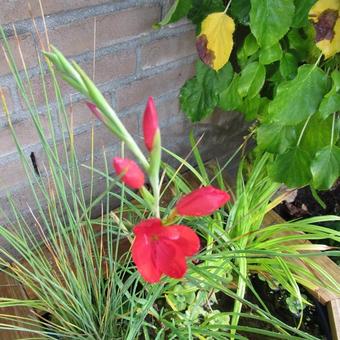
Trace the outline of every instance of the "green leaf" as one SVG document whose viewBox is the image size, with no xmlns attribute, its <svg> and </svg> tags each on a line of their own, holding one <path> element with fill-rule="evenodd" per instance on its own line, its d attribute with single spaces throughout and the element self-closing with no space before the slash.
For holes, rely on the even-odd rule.
<svg viewBox="0 0 340 340">
<path fill-rule="evenodd" d="M 250 1 L 251 0 L 239 0 L 235 1 L 232 1 L 230 7 L 230 12 L 232 17 L 237 20 L 240 24 L 244 25 L 248 25 L 249 23 L 249 14 L 251 6 Z"/>
<path fill-rule="evenodd" d="M 223 3 L 223 0 L 192 0 L 192 7 L 188 13 L 187 16 L 197 27 L 196 26 L 196 31 L 197 35 L 200 33 L 201 29 L 201 22 L 211 13 L 224 11 L 225 7 Z"/>
<path fill-rule="evenodd" d="M 180 92 L 180 96 L 179 96 L 181 108 L 193 122 L 199 121 L 209 115 L 214 109 L 218 103 L 219 97 L 219 93 L 228 86 L 231 81 L 233 71 L 230 63 L 226 64 L 218 73 L 200 61 L 197 61 L 196 66 L 196 76 L 185 83 Z"/>
<path fill-rule="evenodd" d="M 291 24 L 294 13 L 294 5 L 293 0 L 251 0 L 250 23 L 251 31 L 256 38 L 260 46 L 265 47 L 270 47 L 279 41 L 288 31 Z"/>
<path fill-rule="evenodd" d="M 317 115 L 313 115 L 308 123 L 303 135 L 301 141 L 300 145 L 302 149 L 309 153 L 312 157 L 321 149 L 329 144 L 331 139 L 332 125 L 332 116 L 324 120 Z"/>
<path fill-rule="evenodd" d="M 272 63 L 276 61 L 281 59 L 282 55 L 282 49 L 280 43 L 276 43 L 271 46 L 263 48 L 260 50 L 259 59 L 260 63 L 264 65 L 267 65 Z"/>
<path fill-rule="evenodd" d="M 323 96 L 327 89 L 327 78 L 324 72 L 319 68 L 312 65 L 303 65 L 299 67 L 297 76 L 292 80 L 281 83 L 277 90 L 277 93 L 273 100 L 269 106 L 269 114 L 272 120 L 276 121 L 284 125 L 295 125 L 308 118 L 309 116 L 317 111 Z"/>
<path fill-rule="evenodd" d="M 335 70 L 331 73 L 331 77 L 333 81 L 333 85 L 335 89 L 336 92 L 340 92 L 340 72 L 339 70 Z"/>
<path fill-rule="evenodd" d="M 327 117 L 335 112 L 340 111 L 340 94 L 336 93 L 335 93 L 331 91 L 325 96 L 321 102 L 319 109 L 320 115 L 323 119 L 327 118 Z"/>
<path fill-rule="evenodd" d="M 294 188 L 303 186 L 308 185 L 312 177 L 310 169 L 311 162 L 311 158 L 309 154 L 297 146 L 290 149 L 284 153 L 280 155 L 278 155 L 274 161 L 269 173 L 272 179 L 277 182 L 286 184 L 290 188 Z"/>
<path fill-rule="evenodd" d="M 281 59 L 279 69 L 281 74 L 283 78 L 287 80 L 291 80 L 296 76 L 298 65 L 296 57 L 292 54 L 287 52 L 288 53 L 284 53 L 283 57 Z"/>
<path fill-rule="evenodd" d="M 295 127 L 287 126 L 283 126 L 279 124 L 275 123 L 268 124 L 261 124 L 257 130 L 257 143 L 260 148 L 265 151 L 272 153 L 278 153 L 280 154 L 284 152 L 291 146 L 295 144 L 297 140 L 296 131 Z"/>
<path fill-rule="evenodd" d="M 320 116 L 324 119 L 335 112 L 340 111 L 340 71 L 336 70 L 334 70 L 331 75 L 331 76 L 333 83 L 331 90 L 326 94 L 322 100 L 319 108 Z"/>
<path fill-rule="evenodd" d="M 218 105 L 222 110 L 229 111 L 239 109 L 242 104 L 242 99 L 239 94 L 237 90 L 238 89 L 239 75 L 235 74 L 233 79 L 229 85 L 227 89 L 220 93 L 219 101 Z"/>
<path fill-rule="evenodd" d="M 242 51 L 243 55 L 246 57 L 248 57 L 256 53 L 259 48 L 255 37 L 250 33 L 249 33 L 245 39 L 243 44 L 240 50 L 238 51 Z"/>
<path fill-rule="evenodd" d="M 245 67 L 242 71 L 238 83 L 238 92 L 241 97 L 246 97 L 251 98 L 257 95 L 260 91 L 263 86 L 265 79 L 266 72 L 265 67 L 261 64 L 257 62 L 252 62 Z"/>
<path fill-rule="evenodd" d="M 308 14 L 311 8 L 316 1 L 317 0 L 294 0 L 295 10 L 295 12 L 291 26 L 295 28 L 299 28 L 307 25 L 308 23 Z"/>
<path fill-rule="evenodd" d="M 267 98 L 263 98 L 259 96 L 261 95 L 256 95 L 256 96 L 252 98 L 246 97 L 243 102 L 239 109 L 245 116 L 246 121 L 250 121 L 256 119 L 258 115 L 267 101 Z"/>
<path fill-rule="evenodd" d="M 215 85 L 218 93 L 220 93 L 226 89 L 227 89 L 233 78 L 233 73 L 234 75 L 233 68 L 230 62 L 228 62 L 225 66 L 216 73 L 216 78 Z"/>
<path fill-rule="evenodd" d="M 315 63 L 320 54 L 320 50 L 316 46 L 315 41 L 315 30 L 312 24 L 308 23 L 305 27 L 298 29 L 293 27 L 288 33 L 288 37 L 289 47 L 292 53 L 297 56 L 300 61 L 305 61 L 308 63 Z"/>
<path fill-rule="evenodd" d="M 299 30 L 297 29 L 292 29 L 288 32 L 288 36 L 287 34 L 290 49 L 294 51 L 294 52 L 300 60 L 304 61 L 307 59 L 308 55 L 308 42 L 301 35 Z"/>
<path fill-rule="evenodd" d="M 317 189 L 322 190 L 326 190 L 330 188 L 340 175 L 340 148 L 334 145 L 329 145 L 324 148 L 317 153 L 315 158 L 312 163 L 311 167 L 311 171 L 313 176 L 313 186 Z"/>
<path fill-rule="evenodd" d="M 243 48 L 247 57 L 252 55 L 257 52 L 258 48 L 259 50 L 259 45 L 258 45 L 255 37 L 250 33 L 245 39 L 244 43 Z"/>
<path fill-rule="evenodd" d="M 187 16 L 188 13 L 192 6 L 192 0 L 176 0 L 169 10 L 165 16 L 163 20 L 153 26 L 155 28 L 159 28 L 168 24 L 176 22 L 181 19 Z"/>
</svg>

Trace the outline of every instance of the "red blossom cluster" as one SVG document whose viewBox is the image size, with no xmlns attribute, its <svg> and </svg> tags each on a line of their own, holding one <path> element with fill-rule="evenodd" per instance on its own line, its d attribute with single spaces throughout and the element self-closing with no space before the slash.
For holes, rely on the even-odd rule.
<svg viewBox="0 0 340 340">
<path fill-rule="evenodd" d="M 142 276 L 147 282 L 154 283 L 159 281 L 163 275 L 178 279 L 184 276 L 187 269 L 186 258 L 194 255 L 200 250 L 200 240 L 196 232 L 189 227 L 184 225 L 164 225 L 160 218 L 151 218 L 140 222 L 133 229 L 135 236 L 132 246 L 132 258 L 138 270 Z M 172 213 L 172 217 L 197 217 L 210 215 L 228 202 L 230 198 L 229 194 L 212 186 L 206 186 L 195 190 L 179 199 Z M 144 185 L 145 181 L 145 177 L 143 172 L 135 161 L 127 158 L 121 158 L 115 157 L 113 160 L 113 167 L 123 183 L 133 189 L 141 189 Z M 145 146 L 148 151 L 152 152 L 154 146 L 156 133 L 159 133 L 158 116 L 153 98 L 149 97 L 143 117 L 143 130 Z M 92 105 L 88 105 L 92 112 L 99 118 L 101 113 Z"/>
</svg>

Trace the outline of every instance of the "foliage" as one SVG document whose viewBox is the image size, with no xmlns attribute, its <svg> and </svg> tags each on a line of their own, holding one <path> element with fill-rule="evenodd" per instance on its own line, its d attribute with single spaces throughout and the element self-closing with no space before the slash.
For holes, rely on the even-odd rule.
<svg viewBox="0 0 340 340">
<path fill-rule="evenodd" d="M 247 120 L 256 122 L 255 134 L 257 143 L 257 153 L 268 152 L 274 154 L 270 174 L 271 178 L 292 187 L 310 185 L 316 189 L 329 189 L 340 175 L 338 159 L 339 136 L 338 112 L 340 108 L 340 90 L 339 51 L 337 47 L 340 24 L 339 5 L 338 1 L 314 0 L 305 1 L 283 0 L 268 1 L 244 0 L 230 2 L 223 12 L 221 0 L 218 8 L 209 5 L 210 1 L 203 1 L 199 6 L 195 1 L 191 2 L 191 12 L 195 11 L 195 17 L 187 15 L 197 27 L 198 55 L 205 64 L 200 63 L 196 70 L 196 76 L 184 85 L 180 93 L 181 108 L 194 123 L 207 117 L 218 107 L 226 111 L 236 110 L 243 113 Z M 231 59 L 218 73 L 214 61 L 222 57 L 217 52 L 223 48 L 228 49 L 233 43 L 233 37 L 224 38 L 215 28 L 213 37 L 207 39 L 208 44 L 220 44 L 219 49 L 215 46 L 211 48 L 216 54 L 215 59 L 205 53 L 201 53 L 200 40 L 205 31 L 216 27 L 208 21 L 213 16 L 212 12 L 221 15 L 228 11 L 237 24 L 234 34 L 236 43 L 231 55 Z M 175 5 L 178 11 L 184 3 L 178 0 Z M 326 57 L 319 56 L 318 47 Z M 230 34 L 230 29 L 225 29 L 224 34 Z M 227 74 L 226 67 L 230 70 Z"/>
<path fill-rule="evenodd" d="M 198 166 L 198 171 L 185 159 L 163 148 L 178 164 L 177 169 L 160 161 L 160 135 L 157 125 L 147 132 L 153 139 L 147 158 L 97 88 L 77 64 L 71 63 L 57 50 L 45 54 L 66 80 L 96 105 L 98 116 L 132 153 L 150 180 L 150 188 L 142 187 L 139 194 L 122 183 L 123 178 L 131 168 L 125 169 L 118 180 L 112 176 L 104 155 L 104 169 L 95 169 L 93 152 L 89 166 L 81 163 L 77 156 L 70 117 L 65 110 L 59 86 L 51 63 L 47 60 L 48 74 L 52 77 L 58 103 L 56 118 L 64 129 L 61 154 L 55 135 L 49 99 L 46 94 L 46 108 L 49 121 L 48 133 L 43 129 L 38 111 L 31 96 L 30 80 L 16 68 L 10 49 L 6 44 L 6 52 L 19 91 L 23 97 L 41 141 L 43 154 L 46 160 L 44 176 L 38 176 L 30 165 L 7 112 L 10 127 L 32 191 L 32 200 L 38 208 L 31 213 L 39 232 L 34 234 L 13 197 L 9 199 L 11 212 L 1 211 L 6 215 L 13 214 L 15 222 L 8 221 L 10 228 L 0 225 L 0 234 L 16 253 L 1 248 L 0 260 L 5 272 L 23 285 L 33 293 L 34 298 L 26 300 L 1 298 L 0 307 L 26 306 L 40 313 L 48 313 L 51 317 L 38 320 L 26 319 L 17 327 L 15 317 L 3 313 L 0 328 L 25 331 L 44 339 L 172 339 L 177 338 L 242 339 L 250 334 L 285 339 L 317 339 L 295 327 L 289 326 L 269 313 L 266 303 L 257 293 L 248 274 L 255 273 L 268 277 L 290 293 L 296 310 L 302 310 L 306 302 L 299 290 L 299 284 L 315 291 L 322 283 L 319 278 L 325 276 L 329 282 L 328 289 L 340 292 L 337 283 L 313 259 L 319 254 L 336 256 L 340 253 L 327 246 L 316 244 L 294 243 L 301 238 L 315 240 L 328 239 L 340 241 L 340 233 L 317 224 L 321 222 L 339 221 L 339 217 L 329 216 L 262 227 L 265 214 L 281 201 L 281 197 L 271 200 L 279 185 L 269 178 L 267 166 L 272 156 L 266 154 L 258 158 L 247 176 L 242 162 L 237 177 L 234 202 L 205 216 L 194 217 L 185 213 L 181 216 L 176 213 L 177 203 L 186 211 L 189 202 L 179 198 L 189 194 L 197 185 L 207 187 L 213 185 L 224 192 L 227 186 L 222 172 L 229 163 L 208 167 L 203 163 L 196 142 L 192 139 L 192 151 Z M 188 264 L 187 274 L 181 281 L 163 277 L 161 282 L 151 285 L 141 277 L 132 261 L 128 250 L 133 238 L 133 226 L 152 216 L 162 219 L 162 223 L 171 225 L 174 221 L 189 226 L 199 235 L 203 245 L 201 250 Z M 232 306 L 225 312 L 221 312 L 217 302 L 220 295 L 232 298 Z M 83 185 L 84 170 L 90 172 L 90 201 L 86 200 Z M 258 320 L 270 327 L 242 326 L 240 320 Z M 247 289 L 253 292 L 258 300 L 253 304 L 244 297 Z M 104 181 L 104 192 L 96 192 L 95 181 L 99 177 Z M 179 173 L 182 168 L 188 170 L 193 181 Z M 302 261 L 310 271 L 296 265 L 295 259 Z M 113 200 L 118 200 L 119 206 L 112 211 Z M 47 93 L 42 74 L 42 92 Z M 159 179 L 160 165 L 165 174 Z M 216 88 L 217 93 L 223 83 L 221 79 Z M 224 70 L 230 74 L 230 64 Z M 45 65 L 39 63 L 43 74 Z M 28 89 L 22 84 L 27 81 Z"/>
</svg>

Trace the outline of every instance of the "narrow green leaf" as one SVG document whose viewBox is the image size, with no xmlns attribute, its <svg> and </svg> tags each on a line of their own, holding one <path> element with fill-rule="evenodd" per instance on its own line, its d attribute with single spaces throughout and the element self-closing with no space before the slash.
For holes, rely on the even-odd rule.
<svg viewBox="0 0 340 340">
<path fill-rule="evenodd" d="M 317 153 L 316 156 L 311 165 L 311 170 L 313 177 L 313 186 L 320 190 L 326 190 L 330 188 L 334 183 L 340 175 L 340 148 L 334 145 L 329 145 L 324 148 Z"/>
</svg>

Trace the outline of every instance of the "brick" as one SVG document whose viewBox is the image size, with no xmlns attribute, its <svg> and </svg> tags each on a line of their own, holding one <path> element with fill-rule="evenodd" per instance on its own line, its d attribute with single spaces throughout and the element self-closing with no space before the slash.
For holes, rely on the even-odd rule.
<svg viewBox="0 0 340 340">
<path fill-rule="evenodd" d="M 26 147 L 32 145 L 38 144 L 40 141 L 38 134 L 35 127 L 33 123 L 30 119 L 26 119 L 12 124 L 15 131 L 18 140 L 22 147 Z M 12 136 L 12 133 L 9 127 L 4 127 L 0 132 L 0 157 L 13 153 L 17 150 Z M 45 135 L 47 138 L 51 135 L 48 130 L 48 121 L 46 117 L 40 117 L 41 123 L 44 130 Z"/>
<path fill-rule="evenodd" d="M 66 107 L 66 110 L 69 115 L 69 122 L 71 122 L 71 116 L 72 114 L 73 124 L 73 128 L 76 129 L 81 126 L 86 125 L 92 125 L 98 121 L 98 120 L 92 113 L 87 106 L 86 103 L 86 99 L 78 102 L 72 103 Z M 111 95 L 108 93 L 104 93 L 103 95 L 106 100 L 110 103 L 111 99 L 110 98 Z"/>
<path fill-rule="evenodd" d="M 148 96 L 156 96 L 161 95 L 169 91 L 178 89 L 183 85 L 185 81 L 194 75 L 194 64 L 186 64 L 176 68 L 157 74 L 151 77 L 138 80 L 124 87 L 118 89 L 116 94 L 117 106 L 118 111 L 139 103 L 145 103 Z"/>
<path fill-rule="evenodd" d="M 72 114 L 73 122 L 73 126 L 74 128 L 78 128 L 80 126 L 87 124 L 95 123 L 96 119 L 92 114 L 86 105 L 86 102 L 87 101 L 83 100 L 75 103 L 71 103 L 68 107 L 67 105 L 66 110 L 70 117 Z"/>
<path fill-rule="evenodd" d="M 109 146 L 120 146 L 120 141 L 103 125 L 95 128 L 94 131 L 94 153 L 102 154 L 103 148 L 107 148 Z M 79 159 L 83 159 L 87 156 L 91 154 L 91 131 L 86 131 L 74 136 L 74 145 L 77 155 Z M 133 114 L 128 116 L 121 118 L 121 120 L 132 136 L 136 136 L 138 132 L 138 118 Z"/>
<path fill-rule="evenodd" d="M 30 4 L 33 16 L 41 16 L 41 13 L 39 4 L 39 0 L 30 0 L 29 2 L 26 0 L 11 0 L 9 1 L 4 1 L 1 5 L 0 20 L 0 24 L 4 25 L 8 23 L 31 18 L 29 11 L 28 3 Z M 74 9 L 101 4 L 109 1 L 107 0 L 71 0 L 73 1 L 65 0 L 42 0 L 44 15 L 47 15 L 63 11 L 68 11 Z"/>
<path fill-rule="evenodd" d="M 136 66 L 136 57 L 134 49 L 120 52 L 103 56 L 97 59 L 95 65 L 95 83 L 98 84 L 116 80 L 134 73 Z M 46 104 L 42 82 L 41 75 L 33 77 L 30 81 L 36 104 L 38 107 Z M 51 76 L 48 73 L 44 78 L 46 89 L 50 103 L 56 102 L 54 86 Z M 79 92 L 70 87 L 64 80 L 57 76 L 59 86 L 64 97 L 66 100 L 66 96 L 71 96 Z M 80 63 L 80 65 L 88 75 L 92 78 L 93 72 L 93 61 L 91 60 L 85 63 Z M 22 97 L 21 100 L 22 104 L 25 108 L 25 104 Z"/>
<path fill-rule="evenodd" d="M 195 33 L 194 29 L 184 33 L 180 33 L 180 36 L 168 37 L 157 40 L 143 46 L 141 51 L 142 57 L 141 65 L 143 69 L 147 69 L 153 67 L 164 64 L 190 56 L 196 53 L 195 44 Z"/>
<path fill-rule="evenodd" d="M 0 165 L 0 187 L 2 192 L 5 192 L 10 189 L 19 184 L 26 183 L 27 181 L 26 174 L 24 169 L 20 161 L 21 160 L 14 160 Z"/>
<path fill-rule="evenodd" d="M 8 43 L 11 49 L 14 59 L 19 70 L 23 70 L 23 67 L 18 47 L 18 43 L 19 44 L 25 61 L 26 67 L 30 68 L 37 65 L 38 63 L 34 41 L 31 34 L 23 34 L 18 36 L 18 41 L 14 36 L 9 38 L 8 39 Z M 3 50 L 1 47 L 0 52 L 0 61 L 1 59 L 0 68 L 0 76 L 11 73 L 7 64 Z M 2 46 L 4 41 L 0 40 Z"/>
<path fill-rule="evenodd" d="M 174 119 L 180 117 L 184 117 L 184 114 L 181 112 L 178 97 L 174 97 L 176 98 L 171 98 L 161 102 L 161 103 L 156 102 L 156 104 L 159 120 L 160 127 L 163 128 L 165 133 L 167 132 L 167 126 L 169 126 Z"/>
<path fill-rule="evenodd" d="M 128 50 L 112 54 L 106 55 L 100 58 L 96 58 L 95 67 L 95 83 L 104 83 L 110 81 L 119 79 L 130 75 L 134 73 L 136 68 L 136 55 L 135 50 Z M 92 64 L 84 68 L 87 73 L 92 76 Z"/>
<path fill-rule="evenodd" d="M 14 107 L 13 105 L 12 96 L 11 96 L 9 88 L 5 87 L 1 87 L 1 90 L 5 98 L 6 103 L 9 114 L 10 113 L 12 112 Z M 0 116 L 5 115 L 5 113 L 3 107 L 2 101 L 0 101 Z"/>
<path fill-rule="evenodd" d="M 34 100 L 35 104 L 38 107 L 44 105 L 46 105 L 45 92 L 46 91 L 49 103 L 56 102 L 56 96 L 54 88 L 54 84 L 52 78 L 49 74 L 44 74 L 44 85 L 43 83 L 41 75 L 35 76 L 30 79 L 30 84 L 26 81 L 24 81 L 25 86 L 28 91 L 30 85 Z M 58 76 L 57 78 L 60 90 L 64 98 L 71 96 L 78 91 L 72 89 L 67 83 Z M 20 96 L 21 103 L 24 108 L 27 109 L 24 99 Z M 31 97 L 29 96 L 30 103 L 32 103 Z"/>
<path fill-rule="evenodd" d="M 138 7 L 129 9 L 102 16 L 96 17 L 96 47 L 97 49 L 111 45 L 116 42 L 134 36 L 139 36 L 145 32 L 149 32 L 152 28 L 152 24 L 158 21 L 160 17 L 160 6 L 154 6 L 152 7 Z M 50 42 L 59 48 L 67 56 L 76 55 L 93 50 L 94 17 L 87 19 L 49 30 L 49 34 Z"/>
<path fill-rule="evenodd" d="M 161 130 L 162 136 L 162 145 L 167 148 L 174 144 L 182 138 L 185 137 L 188 141 L 188 136 L 190 129 L 190 124 L 187 118 L 183 116 L 181 117 L 180 117 L 167 126 Z"/>
</svg>

